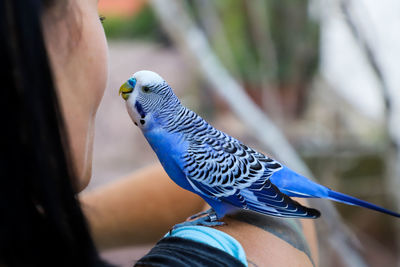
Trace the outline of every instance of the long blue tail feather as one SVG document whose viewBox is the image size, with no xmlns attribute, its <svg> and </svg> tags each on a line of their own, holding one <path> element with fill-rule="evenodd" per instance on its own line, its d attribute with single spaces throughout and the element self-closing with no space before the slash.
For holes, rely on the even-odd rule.
<svg viewBox="0 0 400 267">
<path fill-rule="evenodd" d="M 364 201 L 348 195 L 331 190 L 328 190 L 328 194 L 327 198 L 336 201 L 341 202 L 346 204 L 359 206 L 374 210 L 380 212 L 388 214 L 396 217 L 400 217 L 400 214 L 386 209 L 368 202 Z"/>
<path fill-rule="evenodd" d="M 347 204 L 352 205 L 358 206 L 370 209 L 390 215 L 397 217 L 400 217 L 400 214 L 381 207 L 376 205 L 356 198 L 345 194 L 334 191 L 328 188 L 308 179 L 303 176 L 296 173 L 284 166 L 281 170 L 275 173 L 271 178 L 271 180 L 282 192 L 291 197 L 312 198 L 326 198 L 335 201 Z"/>
</svg>

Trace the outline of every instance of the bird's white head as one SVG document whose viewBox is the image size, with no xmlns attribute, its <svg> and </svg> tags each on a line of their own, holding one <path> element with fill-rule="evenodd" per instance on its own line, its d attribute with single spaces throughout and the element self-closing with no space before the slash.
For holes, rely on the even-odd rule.
<svg viewBox="0 0 400 267">
<path fill-rule="evenodd" d="M 126 104 L 128 112 L 131 118 L 136 125 L 143 130 L 153 126 L 157 119 L 163 115 L 169 114 L 175 108 L 179 101 L 170 87 L 163 78 L 156 73 L 151 71 L 143 70 L 137 72 L 126 82 L 121 86 L 119 92 L 123 99 L 126 100 Z"/>
</svg>

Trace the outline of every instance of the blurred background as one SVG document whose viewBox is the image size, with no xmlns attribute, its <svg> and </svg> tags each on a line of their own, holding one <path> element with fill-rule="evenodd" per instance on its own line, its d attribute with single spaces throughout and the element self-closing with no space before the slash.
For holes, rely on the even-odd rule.
<svg viewBox="0 0 400 267">
<path fill-rule="evenodd" d="M 155 71 L 167 80 L 185 105 L 194 110 L 218 128 L 248 144 L 273 156 L 303 174 L 311 173 L 321 183 L 336 190 L 400 212 L 400 147 L 400 73 L 397 65 L 400 60 L 400 2 L 396 0 L 303 0 L 293 1 L 271 0 L 169 0 L 99 0 L 100 14 L 106 16 L 104 27 L 110 46 L 110 71 L 109 84 L 97 115 L 93 176 L 87 191 L 158 160 L 138 129 L 133 125 L 118 94 L 118 87 L 136 71 L 144 69 Z M 340 217 L 331 209 L 321 210 L 323 218 L 318 224 L 321 254 L 321 266 L 399 266 L 400 222 L 392 217 L 361 208 L 335 204 Z M 125 248 L 103 252 L 103 256 L 113 263 L 129 266 L 149 249 L 149 247 Z"/>
</svg>

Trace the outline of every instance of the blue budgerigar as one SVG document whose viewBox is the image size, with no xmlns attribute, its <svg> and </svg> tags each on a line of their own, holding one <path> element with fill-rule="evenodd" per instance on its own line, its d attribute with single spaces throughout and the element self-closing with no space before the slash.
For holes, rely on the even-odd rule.
<svg viewBox="0 0 400 267">
<path fill-rule="evenodd" d="M 202 197 L 212 208 L 206 212 L 193 216 L 193 220 L 183 224 L 220 225 L 217 220 L 240 209 L 252 210 L 263 214 L 281 217 L 317 218 L 321 215 L 318 210 L 306 207 L 295 201 L 290 197 L 315 198 L 325 198 L 344 203 L 364 207 L 399 217 L 399 214 L 378 206 L 332 190 L 314 182 L 291 170 L 275 160 L 249 147 L 227 134 L 216 129 L 194 112 L 182 105 L 167 82 L 156 73 L 149 71 L 138 71 L 128 81 L 121 86 L 120 93 L 125 100 L 128 112 L 132 120 L 142 131 L 145 137 L 157 155 L 166 172 L 174 182 L 185 189 L 195 193 Z"/>
</svg>

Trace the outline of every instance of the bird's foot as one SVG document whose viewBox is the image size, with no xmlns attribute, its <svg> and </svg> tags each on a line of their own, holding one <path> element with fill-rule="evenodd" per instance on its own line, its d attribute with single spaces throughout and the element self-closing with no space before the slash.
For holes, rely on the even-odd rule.
<svg viewBox="0 0 400 267">
<path fill-rule="evenodd" d="M 188 218 L 189 219 L 193 217 L 198 219 L 192 220 L 188 220 L 182 223 L 181 223 L 174 225 L 170 231 L 170 233 L 178 228 L 186 226 L 194 226 L 196 225 L 213 227 L 218 226 L 224 225 L 226 223 L 219 221 L 218 222 L 218 217 L 216 213 L 211 209 L 209 210 L 200 214 L 202 215 L 196 214 Z"/>
<path fill-rule="evenodd" d="M 191 221 L 200 217 L 202 217 L 206 215 L 211 215 L 209 214 L 215 213 L 213 209 L 211 208 L 207 210 L 202 212 L 197 213 L 187 218 L 186 221 Z"/>
</svg>

